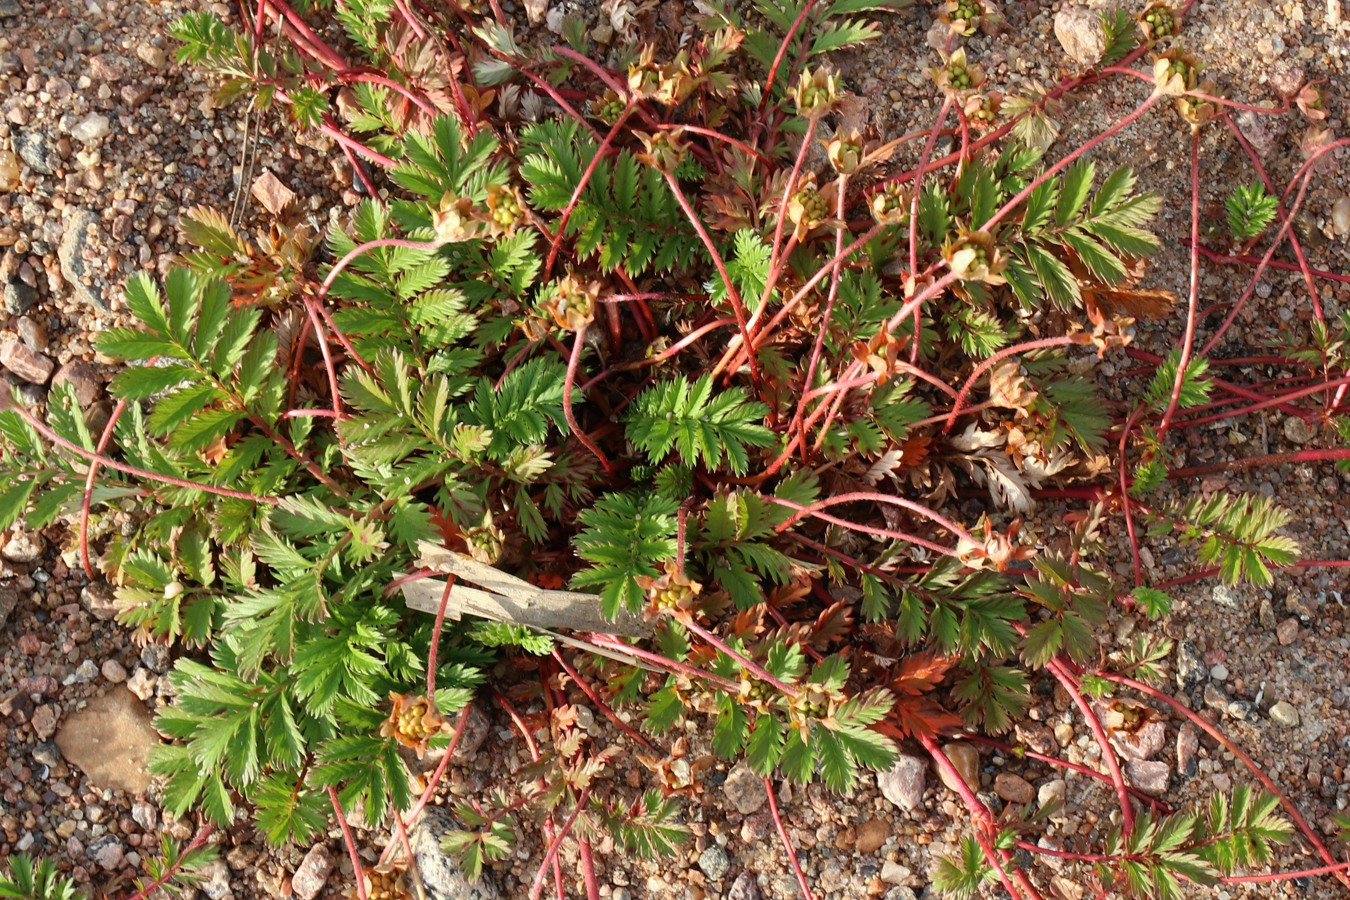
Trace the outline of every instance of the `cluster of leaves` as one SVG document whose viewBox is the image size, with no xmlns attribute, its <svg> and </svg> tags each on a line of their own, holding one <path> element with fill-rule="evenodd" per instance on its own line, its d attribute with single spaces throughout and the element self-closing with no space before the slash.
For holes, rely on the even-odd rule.
<svg viewBox="0 0 1350 900">
<path fill-rule="evenodd" d="M 328 827 L 331 801 L 372 829 L 414 804 L 413 755 L 448 743 L 444 717 L 464 710 L 499 655 L 550 654 L 554 639 L 521 623 L 448 622 L 439 635 L 390 588 L 417 572 L 424 541 L 508 570 L 593 593 L 606 617 L 638 614 L 652 630 L 628 660 L 619 641 L 579 666 L 660 739 L 691 715 L 711 717 L 711 750 L 761 773 L 845 790 L 894 760 L 898 741 L 971 727 L 1004 733 L 1029 704 L 1036 673 L 1060 658 L 1090 665 L 1116 585 L 1089 557 L 1101 547 L 1091 527 L 1048 549 L 1019 544 L 1007 514 L 1029 512 L 1044 480 L 1097 477 L 1111 424 L 1092 381 L 1063 347 L 1006 361 L 988 375 L 989 402 L 962 407 L 953 389 L 1030 331 L 1108 350 L 1126 342 L 1132 318 L 1165 314 L 1171 295 L 1138 288 L 1160 201 L 1123 168 L 1100 177 L 1090 161 L 1043 175 L 1044 141 L 1010 140 L 972 149 L 953 177 L 885 185 L 857 174 L 893 151 L 864 136 L 826 143 L 833 170 L 801 171 L 813 134 L 840 106 L 834 75 L 777 68 L 874 38 L 872 1 L 760 2 L 761 27 L 714 8 L 715 30 L 660 64 L 652 47 L 629 57 L 627 94 L 598 93 L 581 31 L 564 29 L 574 52 L 521 46 L 500 22 L 467 30 L 453 66 L 384 3 L 345 3 L 337 16 L 350 42 L 389 82 L 358 82 L 332 104 L 313 48 L 263 47 L 204 12 L 179 23 L 180 54 L 225 78 L 224 95 L 286 105 L 300 125 L 361 135 L 344 139 L 386 163 L 388 200 L 364 200 L 320 242 L 292 218 L 252 242 L 214 212 L 193 210 L 184 234 L 198 248 L 163 279 L 131 278 L 125 302 L 136 324 L 100 334 L 99 351 L 126 365 L 111 385 L 118 418 L 100 440 L 68 390 L 55 392 L 46 424 L 18 410 L 1 411 L 0 524 L 45 525 L 80 512 L 90 458 L 114 454 L 87 499 L 121 620 L 145 639 L 183 644 L 153 770 L 166 779 L 165 807 L 228 826 L 242 807 L 271 842 L 311 841 Z M 508 793 L 464 805 L 446 845 L 474 873 L 509 854 L 525 801 L 641 856 L 671 852 L 685 834 L 670 794 L 690 786 L 683 777 L 635 795 L 611 779 L 612 750 L 591 747 L 557 706 L 544 755 Z M 1277 532 L 1288 516 L 1263 499 L 1218 497 L 1157 513 L 1225 574 L 1264 583 L 1296 548 Z M 1246 798 L 1207 820 L 1209 838 L 1247 828 L 1240 865 L 1256 861 L 1272 826 Z M 971 481 L 989 486 L 992 506 L 968 532 L 935 512 Z M 1119 840 L 1160 857 L 1199 833 L 1197 821 Z M 972 892 L 988 875 L 973 841 L 942 878 L 954 892 Z M 1264 199 L 1245 196 L 1233 212 L 1235 237 L 1268 225 Z M 1155 676 L 1166 644 L 1141 641 L 1122 665 Z M 1189 362 L 1179 406 L 1207 397 L 1204 359 Z M 1181 359 L 1160 367 L 1147 404 L 1166 407 Z M 112 535 L 106 520 L 131 497 L 141 502 L 133 527 Z M 1166 613 L 1167 595 L 1143 590 L 1134 600 L 1150 617 Z M 551 87 L 594 92 L 584 115 Z M 1040 104 L 1005 104 L 1015 122 L 1035 121 Z M 932 288 L 934 301 L 896 321 L 915 292 Z M 1109 55 L 1134 47 L 1108 19 Z M 933 412 L 950 410 L 966 430 L 950 435 Z M 537 119 L 522 125 L 491 111 L 494 103 Z"/>
<path fill-rule="evenodd" d="M 77 888 L 75 881 L 60 874 L 55 863 L 46 858 L 34 859 L 26 853 L 16 853 L 5 860 L 0 871 L 0 897 L 9 900 L 88 900 L 88 895 Z M 192 896 L 202 877 L 201 869 L 216 857 L 216 850 L 211 847 L 190 845 L 183 847 L 167 835 L 161 836 L 159 857 L 148 856 L 145 861 L 148 880 L 140 885 L 143 891 L 155 891 L 169 898 Z"/>
<path fill-rule="evenodd" d="M 1262 496 L 1218 494 L 1210 498 L 1196 497 L 1178 505 L 1149 530 L 1154 534 L 1166 534 L 1175 530 L 1180 542 L 1198 544 L 1199 561 L 1207 565 L 1217 565 L 1226 585 L 1245 579 L 1258 586 L 1268 586 L 1274 582 L 1271 567 L 1287 566 L 1298 559 L 1298 544 L 1292 538 L 1276 533 L 1293 518 L 1271 498 Z"/>
<path fill-rule="evenodd" d="M 86 896 L 77 889 L 73 881 L 59 874 L 54 863 L 47 859 L 34 860 L 26 854 L 15 854 L 6 860 L 7 873 L 0 876 L 0 896 L 17 900 L 82 900 Z"/>
<path fill-rule="evenodd" d="M 1184 884 L 1205 886 L 1218 884 L 1220 876 L 1233 874 L 1236 870 L 1268 865 L 1275 848 L 1288 842 L 1295 832 L 1292 824 L 1278 814 L 1279 800 L 1273 795 L 1242 785 L 1233 789 L 1232 797 L 1216 792 L 1204 812 L 1183 812 L 1161 817 L 1148 814 L 1141 816 L 1128 836 L 1115 828 L 1106 841 L 1106 854 L 1120 859 L 1117 865 L 1098 864 L 1098 877 L 1126 897 L 1170 900 L 1184 896 Z"/>
<path fill-rule="evenodd" d="M 1215 794 L 1203 812 L 1180 812 L 1169 815 L 1142 814 L 1128 834 L 1116 826 L 1109 832 L 1098 860 L 1082 875 L 1113 895 L 1140 900 L 1181 900 L 1191 886 L 1205 887 L 1220 884 L 1220 877 L 1245 869 L 1267 865 L 1277 847 L 1290 841 L 1295 827 L 1277 813 L 1279 802 L 1277 797 L 1241 784 L 1230 795 Z M 946 895 L 961 900 L 976 897 L 982 885 L 998 879 L 974 838 L 965 838 L 957 855 L 942 858 L 934 874 L 935 883 Z M 999 833 L 995 846 L 1006 851 L 1016 845 L 1017 829 L 1009 828 Z"/>
</svg>

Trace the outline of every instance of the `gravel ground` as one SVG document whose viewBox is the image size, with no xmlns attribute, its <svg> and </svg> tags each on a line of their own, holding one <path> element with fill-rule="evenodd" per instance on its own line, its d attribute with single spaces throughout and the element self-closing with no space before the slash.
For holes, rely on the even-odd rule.
<svg viewBox="0 0 1350 900">
<path fill-rule="evenodd" d="M 3 377 L 36 403 L 52 379 L 69 379 L 95 411 L 110 371 L 92 350 L 90 334 L 119 320 L 118 286 L 130 272 L 162 264 L 179 247 L 175 216 L 198 202 L 229 209 L 246 128 L 238 109 L 214 110 L 207 80 L 169 61 L 167 25 L 195 3 L 0 1 L 0 288 L 4 290 Z M 0 549 L 0 853 L 46 853 L 104 894 L 123 892 L 163 830 L 184 840 L 191 828 L 161 816 L 133 758 L 148 742 L 143 715 L 164 701 L 167 652 L 136 646 L 112 622 L 106 586 L 87 582 L 60 529 L 43 534 L 14 531 Z M 1350 802 L 1350 687 L 1345 683 L 1347 570 L 1281 573 L 1273 590 L 1187 585 L 1162 629 L 1179 644 L 1171 665 L 1179 692 L 1260 761 L 1320 829 L 1331 835 L 1330 815 Z M 952 849 L 966 817 L 957 800 L 921 762 L 911 762 L 839 799 L 818 788 L 779 788 L 777 798 L 817 898 L 924 897 L 935 855 Z M 611 898 L 789 898 L 797 895 L 758 780 L 721 764 L 705 773 L 705 788 L 687 807 L 694 838 L 682 860 L 641 866 L 599 853 L 602 895 Z M 1337 0 L 1292 2 L 1197 2 L 1186 27 L 1188 42 L 1230 96 L 1264 102 L 1297 71 L 1330 84 L 1328 128 L 1342 131 L 1340 91 L 1350 34 Z M 874 125 L 890 136 L 930 123 L 936 108 L 927 77 L 929 3 L 885 22 L 880 43 L 844 63 L 846 78 L 868 101 Z M 1165 248 L 1151 269 L 1150 280 L 1184 294 L 1188 221 L 1186 136 L 1172 112 L 1159 109 L 1097 153 L 1099 168 L 1127 162 L 1169 201 L 1161 221 Z M 1275 495 L 1296 514 L 1290 529 L 1309 558 L 1350 558 L 1350 484 L 1326 465 L 1300 465 L 1208 478 L 1183 486 L 1188 491 L 1242 490 Z M 1163 714 L 1138 737 L 1135 781 L 1153 781 L 1174 804 L 1248 780 L 1230 755 Z M 1069 65 L 1051 26 L 1062 4 L 1006 1 L 1007 32 L 970 40 L 971 52 L 1005 93 L 1055 81 Z M 990 800 L 1064 797 L 1050 830 L 1057 841 L 1092 832 L 1113 802 L 1110 789 L 984 750 L 966 760 Z M 320 211 L 353 203 L 348 176 L 322 140 L 295 142 L 263 128 L 253 175 L 268 169 Z M 223 836 L 222 856 L 201 892 L 212 899 L 287 895 L 304 850 L 265 851 L 243 827 Z M 1248 418 L 1173 443 L 1184 466 L 1289 448 L 1319 439 L 1276 415 Z M 1046 684 L 1014 742 L 1096 766 L 1098 749 L 1065 697 Z M 1298 277 L 1268 277 L 1222 354 L 1234 356 L 1309 319 Z M 1349 222 L 1332 224 L 1332 205 L 1347 194 L 1346 174 L 1337 167 L 1310 190 L 1300 234 L 1315 266 L 1344 272 Z M 1146 88 L 1114 82 L 1060 112 L 1062 146 L 1088 138 L 1131 110 Z M 525 759 L 506 722 L 492 721 L 480 729 L 494 752 L 471 754 L 450 772 L 449 793 L 468 796 Z M 1203 208 L 1214 219 L 1230 185 L 1253 178 L 1241 149 L 1217 126 L 1202 140 Z M 1306 124 L 1292 116 L 1243 125 L 1279 182 L 1296 169 Z M 539 847 L 528 836 L 517 859 L 493 872 L 504 897 L 521 896 L 538 862 Z M 1342 897 L 1323 881 L 1211 892 L 1213 897 Z M 1165 542 L 1153 542 L 1143 561 L 1149 582 L 1184 573 L 1186 558 Z M 1205 268 L 1201 305 L 1229 299 L 1243 288 L 1242 271 Z M 117 724 L 128 755 L 93 761 L 79 746 L 107 733 Z M 677 28 L 693 10 L 677 0 L 647 13 L 638 26 Z M 351 872 L 333 840 L 334 872 L 315 894 L 338 896 Z M 1143 347 L 1164 351 L 1180 326 L 1174 320 L 1144 336 Z M 1322 300 L 1330 313 L 1345 308 L 1346 292 L 1324 284 Z M 1101 370 L 1125 394 L 1139 383 L 1107 364 Z M 105 693 L 118 702 L 96 717 L 77 712 Z M 1312 867 L 1314 858 L 1291 851 L 1278 860 L 1281 867 Z M 691 757 L 707 751 L 701 735 L 689 730 Z M 564 872 L 577 871 L 570 846 L 564 849 Z M 1132 623 L 1122 620 L 1113 637 L 1124 642 Z M 1119 575 L 1129 577 L 1128 552 L 1122 551 Z M 1064 897 L 1081 896 L 1065 878 Z"/>
</svg>

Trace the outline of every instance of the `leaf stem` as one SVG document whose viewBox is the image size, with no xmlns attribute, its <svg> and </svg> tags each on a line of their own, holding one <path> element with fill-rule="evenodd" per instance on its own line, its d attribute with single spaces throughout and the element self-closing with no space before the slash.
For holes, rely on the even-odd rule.
<svg viewBox="0 0 1350 900">
<path fill-rule="evenodd" d="M 170 883 L 177 874 L 190 854 L 202 847 L 214 832 L 216 828 L 209 822 L 203 822 L 188 844 L 184 846 L 174 861 L 160 876 L 150 883 L 139 887 L 136 893 L 127 898 L 127 900 L 146 900 L 161 888 Z"/>
<path fill-rule="evenodd" d="M 1008 347 L 992 355 L 975 368 L 959 390 L 951 411 L 948 415 L 942 430 L 944 434 L 949 433 L 962 409 L 965 399 L 979 378 L 1001 361 L 1017 354 L 1056 347 L 1077 345 L 1079 342 L 1074 335 L 1063 335 L 1026 342 Z"/>
<path fill-rule="evenodd" d="M 82 568 L 91 580 L 95 574 L 91 565 L 88 550 L 88 529 L 93 491 L 99 466 L 99 460 L 92 460 L 87 470 L 82 498 L 79 522 L 79 545 Z M 126 407 L 126 400 L 119 400 L 110 415 L 95 449 L 95 454 L 104 454 L 112 437 L 115 426 Z"/>
<path fill-rule="evenodd" d="M 1350 862 L 1343 862 L 1321 867 L 1297 871 L 1240 876 L 1225 876 L 1220 878 L 1220 882 L 1226 884 L 1257 883 L 1269 883 L 1329 874 L 1336 874 L 1339 880 L 1350 866 Z"/>
<path fill-rule="evenodd" d="M 1291 229 L 1297 212 L 1301 206 L 1315 171 L 1313 166 L 1324 154 L 1340 147 L 1350 145 L 1350 139 L 1342 139 L 1322 146 L 1301 166 L 1280 198 L 1282 204 L 1294 185 L 1298 185 L 1297 193 L 1286 217 L 1267 250 L 1258 263 L 1248 286 L 1236 302 L 1229 314 L 1201 350 L 1201 355 L 1208 355 L 1233 323 L 1244 306 L 1254 292 L 1264 270 Z"/>
<path fill-rule="evenodd" d="M 1192 128 L 1190 152 L 1191 219 L 1189 268 L 1189 290 L 1185 331 L 1180 345 L 1181 353 L 1169 399 L 1158 428 L 1158 440 L 1162 440 L 1170 427 L 1178 405 L 1194 346 L 1199 288 L 1199 128 Z"/>
<path fill-rule="evenodd" d="M 447 577 L 434 622 L 432 635 L 428 650 L 427 669 L 427 697 L 434 708 L 435 702 L 437 652 L 446 615 L 449 600 L 457 577 L 452 572 Z"/>
<path fill-rule="evenodd" d="M 746 311 L 741 297 L 721 255 L 702 221 L 697 215 L 672 172 L 663 171 L 662 174 L 681 208 L 710 255 L 726 289 L 726 298 L 734 312 L 743 343 L 749 348 L 750 340 Z M 757 385 L 760 379 L 757 360 L 754 353 L 750 353 L 747 360 L 750 368 L 751 380 Z"/>
<path fill-rule="evenodd" d="M 365 878 L 364 871 L 354 837 L 343 813 L 335 786 L 328 785 L 327 792 L 333 811 L 342 832 L 344 843 L 353 867 L 355 885 L 359 900 L 368 900 L 368 893 Z"/>
<path fill-rule="evenodd" d="M 1123 819 L 1122 830 L 1127 835 L 1133 833 L 1135 816 L 1128 789 L 1116 755 L 1104 727 L 1061 660 L 1052 658 L 1047 665 L 1048 669 L 1077 705 L 1099 746 L 1102 757 L 1116 791 L 1118 802 Z"/>
<path fill-rule="evenodd" d="M 1016 900 L 1028 897 L 1038 900 L 1044 900 L 1021 870 L 1014 864 L 1011 869 L 1017 884 L 1003 867 L 1010 857 L 1000 857 L 988 833 L 994 826 L 994 819 L 991 813 L 966 782 L 959 771 L 932 737 L 923 732 L 914 734 L 946 778 L 946 782 L 954 787 L 973 819 L 972 828 L 976 839 L 987 861 L 996 873 L 1005 890 Z"/>
<path fill-rule="evenodd" d="M 579 425 L 572 406 L 572 393 L 587 329 L 584 325 L 575 332 L 567 367 L 563 390 L 563 409 L 566 422 L 574 435 L 600 462 L 607 475 L 612 475 L 614 471 L 613 465 L 608 458 Z"/>
<path fill-rule="evenodd" d="M 154 472 L 117 461 L 79 446 L 59 435 L 21 405 L 10 407 L 32 427 L 55 445 L 84 459 L 123 473 L 154 482 L 229 498 L 274 505 L 279 502 L 277 498 L 224 488 Z"/>
<path fill-rule="evenodd" d="M 552 649 L 552 656 L 568 676 L 614 725 L 630 738 L 652 753 L 656 753 L 660 750 L 652 742 L 621 719 L 608 702 L 601 697 L 596 689 L 580 676 L 576 669 L 570 666 L 556 646 Z"/>
<path fill-rule="evenodd" d="M 788 696 L 796 699 L 799 693 L 796 688 L 780 680 L 754 661 L 735 650 L 713 633 L 691 618 L 679 620 L 691 631 L 718 650 L 734 660 L 749 672 Z M 739 691 L 739 685 L 734 689 Z"/>
<path fill-rule="evenodd" d="M 590 636 L 591 642 L 600 647 L 606 647 L 623 652 L 643 661 L 648 662 L 670 673 L 682 675 L 686 677 L 705 681 L 722 690 L 734 694 L 740 689 L 738 684 L 719 676 L 626 643 L 611 636 L 593 632 Z"/>
<path fill-rule="evenodd" d="M 804 900 L 814 900 L 814 897 L 801 866 L 795 849 L 789 837 L 779 809 L 771 779 L 766 775 L 763 780 L 770 807 L 771 815 L 778 835 L 786 853 L 790 866 L 797 881 Z"/>
<path fill-rule="evenodd" d="M 631 100 L 605 136 L 579 180 L 560 217 L 539 283 L 545 283 L 550 279 L 557 256 L 565 235 L 566 226 L 586 188 L 590 183 L 599 165 L 621 128 L 627 121 L 634 109 L 634 104 Z"/>
<path fill-rule="evenodd" d="M 554 861 L 562 842 L 572 829 L 590 797 L 590 786 L 582 789 L 577 798 L 573 811 L 550 842 L 539 868 L 536 873 L 530 892 L 530 900 L 539 900 L 548 868 Z"/>
<path fill-rule="evenodd" d="M 433 796 L 450 763 L 467 723 L 473 703 L 469 702 L 460 710 L 455 729 L 450 742 L 421 795 L 404 820 L 405 826 L 411 826 L 416 820 Z M 391 842 L 385 848 L 378 860 L 378 865 L 383 865 L 392 854 L 396 846 Z"/>
<path fill-rule="evenodd" d="M 919 164 L 914 173 L 914 181 L 910 203 L 910 220 L 908 232 L 909 245 L 909 272 L 911 278 L 917 277 L 918 267 L 917 239 L 920 198 L 924 178 L 927 173 L 928 162 L 944 123 L 952 107 L 952 97 L 948 94 L 944 99 L 924 147 Z M 916 326 L 915 341 L 917 347 L 918 331 Z"/>
</svg>

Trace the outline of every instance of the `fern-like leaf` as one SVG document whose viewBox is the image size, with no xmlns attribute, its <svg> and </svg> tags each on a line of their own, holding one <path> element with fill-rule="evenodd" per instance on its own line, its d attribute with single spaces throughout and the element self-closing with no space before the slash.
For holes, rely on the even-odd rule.
<svg viewBox="0 0 1350 900">
<path fill-rule="evenodd" d="M 1227 222 L 1231 236 L 1235 242 L 1243 243 L 1259 236 L 1269 225 L 1276 215 L 1278 204 L 1277 198 L 1267 192 L 1262 184 L 1255 182 L 1238 186 L 1226 201 Z"/>
<path fill-rule="evenodd" d="M 54 863 L 46 858 L 35 860 L 27 854 L 17 853 L 6 860 L 7 873 L 0 872 L 0 897 L 16 900 L 82 900 L 87 895 L 77 890 L 72 880 L 59 874 Z"/>
<path fill-rule="evenodd" d="M 1209 365 L 1207 358 L 1195 354 L 1188 361 L 1178 397 L 1177 409 L 1190 409 L 1206 402 L 1213 387 L 1212 382 L 1205 378 Z M 1180 349 L 1174 349 L 1158 367 L 1145 395 L 1146 401 L 1151 407 L 1160 412 L 1166 409 L 1170 401 L 1174 388 L 1181 355 Z"/>
<path fill-rule="evenodd" d="M 576 539 L 577 555 L 593 565 L 573 576 L 573 586 L 581 588 L 594 587 L 600 589 L 602 610 L 607 617 L 614 617 L 620 609 L 637 610 L 645 598 L 645 593 L 636 580 L 641 577 L 656 577 L 659 573 L 657 565 L 675 557 L 676 551 L 676 501 L 654 494 L 621 493 L 608 495 L 579 516 L 584 529 Z"/>
<path fill-rule="evenodd" d="M 692 384 L 682 378 L 650 387 L 635 399 L 627 424 L 627 437 L 655 463 L 662 463 L 673 449 L 688 466 L 703 464 L 712 469 L 724 464 L 739 476 L 749 469 L 749 448 L 771 446 L 776 439 L 773 431 L 760 424 L 769 411 L 765 404 L 747 399 L 742 389 L 731 388 L 715 393 L 712 375 L 704 375 Z"/>
</svg>

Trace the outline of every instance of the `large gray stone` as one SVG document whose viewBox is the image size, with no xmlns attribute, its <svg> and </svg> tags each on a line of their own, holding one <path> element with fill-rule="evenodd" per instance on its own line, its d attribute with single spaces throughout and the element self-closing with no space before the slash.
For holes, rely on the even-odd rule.
<svg viewBox="0 0 1350 900">
<path fill-rule="evenodd" d="M 87 277 L 92 279 L 98 277 L 84 257 L 84 252 L 88 243 L 90 229 L 98 225 L 99 217 L 86 209 L 72 208 L 64 225 L 62 236 L 58 249 L 58 257 L 63 275 L 77 298 L 87 304 L 105 308 L 102 299 L 96 290 L 81 280 Z"/>
<path fill-rule="evenodd" d="M 51 143 L 42 131 L 28 129 L 16 133 L 12 139 L 14 150 L 33 172 L 45 175 L 54 174 L 54 167 L 57 163 Z"/>
<path fill-rule="evenodd" d="M 428 900 L 499 900 L 501 892 L 485 873 L 477 882 L 469 882 L 460 870 L 454 857 L 443 852 L 440 847 L 442 836 L 461 827 L 449 812 L 437 807 L 427 807 L 410 833 L 411 846 Z"/>
<path fill-rule="evenodd" d="M 3 290 L 3 304 L 6 312 L 15 315 L 20 315 L 26 312 L 35 305 L 38 299 L 37 291 L 32 287 L 18 279 L 5 284 Z"/>
</svg>

